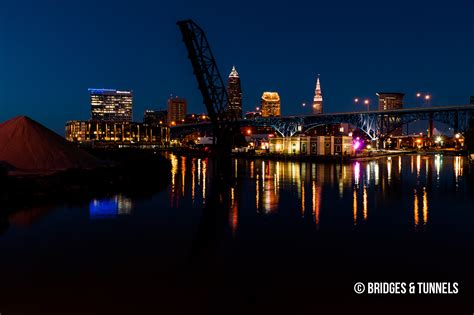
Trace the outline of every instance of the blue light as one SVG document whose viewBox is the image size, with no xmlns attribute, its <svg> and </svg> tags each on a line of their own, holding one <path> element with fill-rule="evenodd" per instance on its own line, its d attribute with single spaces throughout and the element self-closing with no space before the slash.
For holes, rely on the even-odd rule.
<svg viewBox="0 0 474 315">
<path fill-rule="evenodd" d="M 118 212 L 118 202 L 117 198 L 111 198 L 109 199 L 95 199 L 90 202 L 89 209 L 89 213 L 91 218 L 112 218 L 117 216 Z"/>
<path fill-rule="evenodd" d="M 92 88 L 88 88 L 88 91 L 92 93 L 101 94 L 105 92 L 115 92 L 118 90 L 114 89 L 102 89 Z"/>
</svg>

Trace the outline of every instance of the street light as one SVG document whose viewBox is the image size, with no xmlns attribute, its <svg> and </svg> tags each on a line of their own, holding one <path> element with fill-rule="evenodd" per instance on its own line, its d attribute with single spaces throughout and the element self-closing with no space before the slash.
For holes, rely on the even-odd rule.
<svg viewBox="0 0 474 315">
<path fill-rule="evenodd" d="M 369 112 L 370 108 L 370 103 L 369 99 L 364 99 L 363 104 L 367 106 L 367 109 Z M 354 103 L 357 104 L 361 101 L 360 100 L 357 96 L 355 99 L 354 97 Z"/>
<path fill-rule="evenodd" d="M 370 109 L 370 104 L 369 99 L 365 99 L 364 102 L 365 105 L 367 105 L 367 111 L 371 110 Z"/>
<path fill-rule="evenodd" d="M 427 93 L 423 93 L 417 92 L 416 94 L 416 98 L 417 100 L 416 105 L 419 105 L 418 99 L 422 99 L 424 100 L 426 105 L 430 105 L 429 103 L 432 97 L 431 95 Z"/>
</svg>

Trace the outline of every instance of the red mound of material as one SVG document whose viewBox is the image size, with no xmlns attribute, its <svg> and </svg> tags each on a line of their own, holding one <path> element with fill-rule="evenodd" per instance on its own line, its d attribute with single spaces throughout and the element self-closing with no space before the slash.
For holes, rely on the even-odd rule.
<svg viewBox="0 0 474 315">
<path fill-rule="evenodd" d="M 27 171 L 55 171 L 76 168 L 94 168 L 99 166 L 99 160 L 83 150 L 68 142 L 62 137 L 35 121 L 25 116 L 19 116 L 0 124 L 0 161 L 12 166 L 18 170 Z"/>
</svg>

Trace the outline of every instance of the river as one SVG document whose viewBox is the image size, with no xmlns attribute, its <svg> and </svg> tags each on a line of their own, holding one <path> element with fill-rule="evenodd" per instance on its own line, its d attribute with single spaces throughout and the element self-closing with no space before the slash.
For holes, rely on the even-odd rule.
<svg viewBox="0 0 474 315">
<path fill-rule="evenodd" d="M 471 306 L 470 297 L 474 296 L 474 206 L 474 182 L 466 158 L 457 156 L 417 155 L 384 157 L 377 160 L 352 162 L 344 165 L 260 160 L 232 160 L 232 177 L 217 186 L 211 160 L 204 158 L 191 158 L 169 155 L 172 164 L 171 181 L 167 189 L 148 196 L 113 195 L 76 204 L 50 204 L 27 208 L 10 215 L 0 240 L 0 314 L 18 314 L 196 314 L 263 314 L 281 312 L 289 314 L 326 314 L 370 312 L 381 314 L 405 310 L 455 313 Z M 382 282 L 459 282 L 459 294 L 409 296 L 391 295 L 375 296 L 354 294 L 354 283 L 367 281 Z"/>
</svg>

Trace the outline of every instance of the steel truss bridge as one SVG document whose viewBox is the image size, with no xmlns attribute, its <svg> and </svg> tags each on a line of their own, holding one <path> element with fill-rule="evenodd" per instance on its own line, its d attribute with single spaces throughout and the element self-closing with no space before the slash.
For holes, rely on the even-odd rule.
<svg viewBox="0 0 474 315">
<path fill-rule="evenodd" d="M 458 105 L 456 106 L 440 106 L 420 108 L 410 108 L 397 110 L 379 111 L 369 111 L 338 113 L 331 113 L 315 115 L 272 117 L 261 117 L 254 119 L 238 121 L 241 127 L 250 126 L 267 126 L 271 127 L 283 137 L 290 137 L 298 133 L 304 133 L 317 126 L 343 123 L 347 123 L 361 130 L 368 135 L 371 140 L 383 140 L 394 131 L 409 123 L 420 121 L 430 121 L 429 136 L 433 136 L 433 122 L 440 122 L 449 126 L 453 129 L 455 133 L 467 130 L 470 118 L 474 116 L 474 105 Z M 171 131 L 172 135 L 176 135 L 199 131 L 205 131 L 209 124 L 200 124 L 184 125 L 172 127 Z"/>
</svg>

